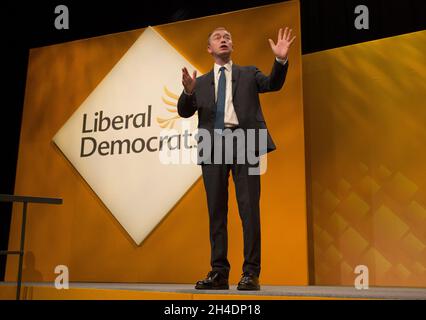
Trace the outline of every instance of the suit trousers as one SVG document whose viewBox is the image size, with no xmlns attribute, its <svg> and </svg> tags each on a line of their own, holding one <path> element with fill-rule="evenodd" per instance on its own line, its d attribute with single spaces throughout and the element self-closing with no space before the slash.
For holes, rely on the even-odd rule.
<svg viewBox="0 0 426 320">
<path fill-rule="evenodd" d="M 204 185 L 206 191 L 209 217 L 209 226 L 211 250 L 211 266 L 213 271 L 217 271 L 226 277 L 229 277 L 230 265 L 227 258 L 228 246 L 227 217 L 228 219 L 228 184 L 230 171 L 232 175 L 235 187 L 239 213 L 242 222 L 244 246 L 244 262 L 242 268 L 243 272 L 249 272 L 258 276 L 260 275 L 261 249 L 260 204 L 260 175 L 256 174 L 252 175 L 249 174 L 249 167 L 258 167 L 259 163 L 250 164 L 246 161 L 242 164 L 237 162 L 234 156 L 232 163 L 223 163 L 202 164 L 202 173 Z"/>
</svg>

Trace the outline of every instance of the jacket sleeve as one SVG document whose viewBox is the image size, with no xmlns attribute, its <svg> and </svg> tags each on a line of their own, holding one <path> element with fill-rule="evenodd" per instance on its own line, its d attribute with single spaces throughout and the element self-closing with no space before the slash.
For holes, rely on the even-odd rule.
<svg viewBox="0 0 426 320">
<path fill-rule="evenodd" d="M 184 118 L 188 118 L 192 116 L 197 110 L 197 105 L 196 101 L 195 92 L 190 95 L 187 94 L 183 91 L 180 96 L 178 101 L 177 108 L 179 116 L 183 117 Z"/>
<path fill-rule="evenodd" d="M 283 65 L 275 60 L 270 74 L 269 76 L 265 76 L 260 70 L 255 67 L 255 77 L 257 85 L 258 91 L 260 93 L 266 92 L 277 91 L 281 89 L 285 81 L 289 63 L 288 59 L 284 65 Z"/>
</svg>

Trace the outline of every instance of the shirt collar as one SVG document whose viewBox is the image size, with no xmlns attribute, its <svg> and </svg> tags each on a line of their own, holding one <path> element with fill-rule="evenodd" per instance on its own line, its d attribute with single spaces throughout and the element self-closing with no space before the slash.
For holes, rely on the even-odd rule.
<svg viewBox="0 0 426 320">
<path fill-rule="evenodd" d="M 226 71 L 231 71 L 232 69 L 232 60 L 231 60 L 226 64 L 224 66 L 226 69 Z M 219 71 L 221 67 L 221 66 L 215 63 L 214 66 L 214 71 L 215 75 L 218 75 Z"/>
</svg>

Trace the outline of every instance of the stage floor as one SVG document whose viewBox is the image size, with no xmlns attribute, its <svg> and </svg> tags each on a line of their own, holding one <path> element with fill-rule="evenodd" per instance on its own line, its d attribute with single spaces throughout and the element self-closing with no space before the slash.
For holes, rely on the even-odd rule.
<svg viewBox="0 0 426 320">
<path fill-rule="evenodd" d="M 380 287 L 371 287 L 366 290 L 358 290 L 353 287 L 337 286 L 273 286 L 263 285 L 260 291 L 240 291 L 236 289 L 236 285 L 231 285 L 229 290 L 196 290 L 192 284 L 151 284 L 129 283 L 93 283 L 71 282 L 68 290 L 56 290 L 52 282 L 24 282 L 22 286 L 22 299 L 29 299 L 135 299 L 250 299 L 422 299 L 426 299 L 426 288 Z M 0 298 L 14 298 L 15 282 L 0 282 Z"/>
</svg>

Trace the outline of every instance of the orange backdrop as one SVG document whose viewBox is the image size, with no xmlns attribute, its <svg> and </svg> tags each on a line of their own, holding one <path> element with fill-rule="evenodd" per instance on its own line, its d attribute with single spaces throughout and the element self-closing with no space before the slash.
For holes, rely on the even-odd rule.
<svg viewBox="0 0 426 320">
<path fill-rule="evenodd" d="M 51 281 L 55 278 L 54 267 L 60 264 L 69 266 L 70 281 L 193 283 L 209 271 L 210 252 L 207 209 L 204 189 L 201 179 L 194 185 L 138 248 L 92 190 L 51 141 L 53 136 L 133 43 L 143 30 L 121 33 L 30 50 L 29 65 L 17 171 L 15 194 L 60 197 L 64 199 L 63 206 L 30 205 L 27 229 L 26 250 L 23 281 Z M 285 87 L 279 92 L 262 95 L 261 100 L 267 123 L 278 147 L 268 158 L 268 171 L 262 178 L 261 218 L 262 224 L 262 284 L 306 285 L 308 280 L 306 216 L 304 138 L 302 99 L 301 60 L 299 2 L 292 1 L 204 18 L 158 26 L 154 28 L 198 69 L 207 72 L 212 68 L 213 61 L 206 50 L 206 37 L 215 26 L 225 26 L 232 32 L 235 49 L 232 60 L 239 65 L 255 64 L 267 74 L 270 70 L 274 57 L 267 41 L 269 37 L 276 39 L 278 28 L 285 26 L 292 27 L 297 37 L 289 58 L 290 66 Z M 229 211 L 229 258 L 231 265 L 230 282 L 235 283 L 239 280 L 243 258 L 242 228 L 236 205 L 234 187 L 231 183 Z M 21 205 L 14 205 L 9 248 L 18 248 Z M 16 279 L 17 257 L 8 257 L 6 279 L 10 281 Z"/>
</svg>

